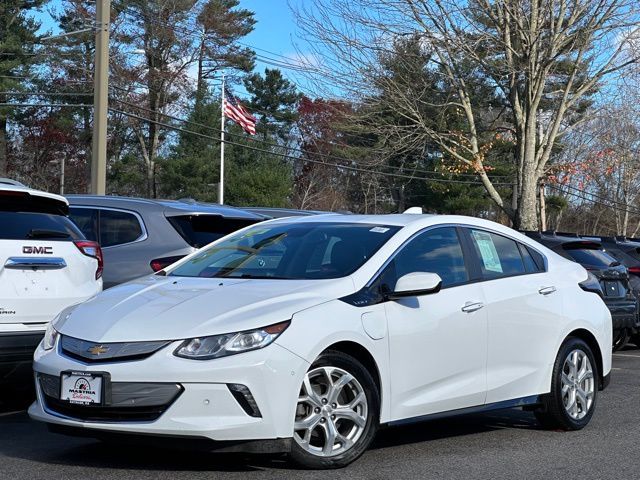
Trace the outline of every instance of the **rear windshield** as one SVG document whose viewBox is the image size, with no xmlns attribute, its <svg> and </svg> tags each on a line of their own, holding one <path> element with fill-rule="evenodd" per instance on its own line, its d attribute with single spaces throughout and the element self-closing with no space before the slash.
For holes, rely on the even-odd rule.
<svg viewBox="0 0 640 480">
<path fill-rule="evenodd" d="M 167 217 L 168 221 L 187 243 L 193 247 L 200 248 L 224 236 L 257 222 L 259 220 L 249 219 L 241 219 L 225 218 L 219 215 L 187 215 Z"/>
<path fill-rule="evenodd" d="M 318 222 L 320 223 L 300 223 L 258 225 L 228 238 L 203 250 L 188 261 L 170 272 L 171 276 L 288 279 L 326 279 L 343 277 L 352 273 L 361 266 L 398 231 L 400 227 L 361 224 Z"/>
<path fill-rule="evenodd" d="M 0 240 L 74 240 L 85 239 L 82 234 L 69 218 L 59 215 L 45 213 L 23 212 L 0 211 Z"/>
<path fill-rule="evenodd" d="M 68 212 L 68 205 L 62 201 L 52 198 L 35 195 L 31 195 L 25 192 L 5 190 L 0 189 L 0 211 L 19 212 L 28 212 L 45 213 L 61 215 L 66 215 Z"/>
<path fill-rule="evenodd" d="M 579 264 L 592 266 L 598 268 L 605 268 L 617 263 L 619 262 L 603 250 L 595 249 L 590 249 L 570 248 L 566 250 L 567 254 Z"/>
<path fill-rule="evenodd" d="M 606 252 L 627 267 L 636 266 L 640 265 L 640 256 L 635 249 L 625 251 L 615 248 L 606 247 Z"/>
</svg>

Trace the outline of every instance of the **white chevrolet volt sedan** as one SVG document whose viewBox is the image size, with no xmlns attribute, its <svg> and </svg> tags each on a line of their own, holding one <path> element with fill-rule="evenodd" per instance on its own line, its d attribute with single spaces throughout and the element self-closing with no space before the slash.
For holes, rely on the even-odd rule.
<svg viewBox="0 0 640 480">
<path fill-rule="evenodd" d="M 97 437 L 156 436 L 176 441 L 199 440 L 214 449 L 277 452 L 287 451 L 295 462 L 307 468 L 331 468 L 349 465 L 370 445 L 379 427 L 462 413 L 517 407 L 531 409 L 544 425 L 567 430 L 582 429 L 592 418 L 599 390 L 607 386 L 611 367 L 611 319 L 597 281 L 578 264 L 568 261 L 525 236 L 496 223 L 468 217 L 405 214 L 372 216 L 326 215 L 273 220 L 245 228 L 215 242 L 153 275 L 115 287 L 84 303 L 59 313 L 34 355 L 37 400 L 29 410 L 31 417 L 48 423 L 53 431 Z"/>
</svg>

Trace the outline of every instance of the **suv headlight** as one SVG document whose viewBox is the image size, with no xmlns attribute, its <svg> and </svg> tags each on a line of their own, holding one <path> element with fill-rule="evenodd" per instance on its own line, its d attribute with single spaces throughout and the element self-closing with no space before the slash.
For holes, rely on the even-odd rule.
<svg viewBox="0 0 640 480">
<path fill-rule="evenodd" d="M 289 326 L 290 321 L 280 323 L 257 329 L 248 331 L 188 339 L 183 342 L 174 353 L 177 357 L 200 360 L 207 360 L 244 352 L 262 348 L 273 342 Z"/>
<path fill-rule="evenodd" d="M 53 349 L 56 343 L 59 334 L 53 325 L 53 322 L 50 322 L 47 327 L 45 333 L 42 343 L 44 350 L 49 350 Z"/>
</svg>

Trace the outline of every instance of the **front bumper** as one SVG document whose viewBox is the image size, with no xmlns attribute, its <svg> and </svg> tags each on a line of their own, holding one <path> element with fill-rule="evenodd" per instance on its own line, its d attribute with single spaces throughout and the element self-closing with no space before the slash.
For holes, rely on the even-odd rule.
<svg viewBox="0 0 640 480">
<path fill-rule="evenodd" d="M 126 416 L 96 417 L 77 414 L 74 410 L 56 411 L 56 405 L 48 402 L 40 382 L 36 380 L 37 398 L 28 411 L 33 419 L 46 422 L 58 429 L 64 427 L 98 437 L 110 434 L 149 435 L 160 437 L 208 439 L 218 442 L 231 442 L 290 438 L 293 433 L 293 423 L 300 386 L 309 365 L 306 361 L 275 343 L 263 349 L 208 361 L 198 361 L 179 358 L 172 354 L 181 342 L 174 342 L 146 359 L 136 361 L 89 364 L 66 357 L 58 348 L 46 352 L 40 347 L 36 350 L 33 364 L 36 377 L 40 374 L 57 377 L 64 371 L 95 372 L 106 372 L 114 385 L 154 383 L 163 384 L 173 383 L 180 386 L 181 393 L 155 418 L 129 420 Z M 260 410 L 260 417 L 250 416 L 228 387 L 232 384 L 246 385 Z"/>
</svg>

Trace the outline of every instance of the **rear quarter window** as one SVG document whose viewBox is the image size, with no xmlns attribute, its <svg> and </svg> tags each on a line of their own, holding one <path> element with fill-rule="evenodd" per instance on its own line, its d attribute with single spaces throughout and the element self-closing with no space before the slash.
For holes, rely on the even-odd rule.
<svg viewBox="0 0 640 480">
<path fill-rule="evenodd" d="M 102 247 L 116 246 L 133 242 L 141 238 L 144 233 L 138 217 L 133 213 L 116 210 L 101 209 L 99 213 L 99 233 L 100 243 Z"/>
</svg>

